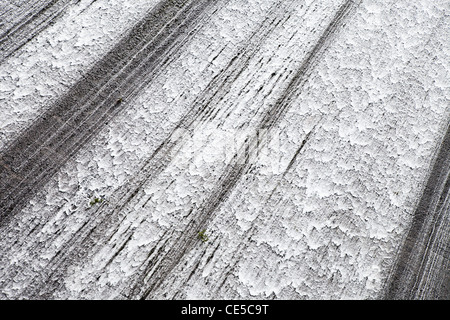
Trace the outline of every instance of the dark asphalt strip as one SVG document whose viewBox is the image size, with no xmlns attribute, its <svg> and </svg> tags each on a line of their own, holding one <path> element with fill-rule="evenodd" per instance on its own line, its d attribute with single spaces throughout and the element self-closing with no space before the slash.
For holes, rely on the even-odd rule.
<svg viewBox="0 0 450 320">
<path fill-rule="evenodd" d="M 26 170 L 31 158 L 37 156 L 41 164 L 48 160 L 40 155 L 42 150 L 52 151 L 47 145 L 53 141 L 62 145 L 55 154 L 65 154 L 66 150 L 74 154 L 76 149 L 64 147 L 62 141 L 68 141 L 76 144 L 77 150 L 92 136 L 92 128 L 85 128 L 85 124 L 94 121 L 100 129 L 111 118 L 111 114 L 104 110 L 110 108 L 107 103 L 111 104 L 113 112 L 119 112 L 130 98 L 140 91 L 142 87 L 149 83 L 161 72 L 165 71 L 165 66 L 178 57 L 183 51 L 181 49 L 204 24 L 210 17 L 218 1 L 203 0 L 199 1 L 164 1 L 136 26 L 130 34 L 120 43 L 84 77 L 86 81 L 81 81 L 70 91 L 76 94 L 80 93 L 81 101 L 77 104 L 77 96 L 68 95 L 63 97 L 63 102 L 71 99 L 73 113 L 72 118 L 80 118 L 79 114 L 89 113 L 81 122 L 73 124 L 67 129 L 63 126 L 71 123 L 71 118 L 64 123 L 60 115 L 53 117 L 60 121 L 47 122 L 48 127 L 43 126 L 39 134 L 33 141 L 34 145 L 23 145 L 15 151 L 15 156 L 21 156 L 20 151 L 29 153 L 29 157 L 11 158 L 9 154 L 4 155 L 9 161 L 9 168 L 0 164 L 0 172 L 11 179 L 18 178 L 13 171 L 8 169 L 14 167 L 17 171 Z M 94 246 L 93 235 L 99 233 L 103 235 L 105 224 L 100 221 L 102 217 L 93 210 L 90 217 L 68 242 L 64 249 L 51 259 L 46 267 L 23 292 L 23 296 L 42 299 L 50 296 L 62 286 L 60 280 L 64 276 L 68 266 L 74 265 L 80 261 L 80 257 Z M 31 198 L 51 176 L 68 159 L 61 159 L 59 163 L 47 166 L 43 172 L 49 176 L 44 179 L 27 180 L 33 182 L 33 193 L 25 189 L 25 198 Z M 8 228 L 8 218 L 22 208 L 23 204 L 18 202 L 0 223 L 3 227 Z M 14 267 L 7 271 L 12 277 L 24 270 Z M 105 114 L 105 120 L 91 111 L 95 108 Z M 116 68 L 101 68 L 109 64 L 113 66 L 117 64 L 124 64 Z M 117 102 L 116 93 L 123 97 L 123 102 Z M 24 192 L 24 187 L 16 186 L 17 192 Z M 53 133 L 56 139 L 45 139 Z M 9 192 L 17 199 L 19 195 Z M 57 114 L 54 110 L 50 110 L 50 114 Z M 56 104 L 59 109 L 65 105 Z M 97 80 L 100 84 L 91 84 Z M 90 88 L 92 92 L 84 92 Z M 98 105 L 91 102 L 97 101 Z M 40 118 L 46 118 L 45 114 Z M 121 219 L 117 216 L 112 218 Z"/>
<path fill-rule="evenodd" d="M 121 41 L 77 83 L 4 150 L 0 157 L 0 225 L 6 217 L 19 211 L 28 201 L 54 174 L 69 159 L 88 141 L 99 132 L 108 121 L 122 110 L 126 103 L 143 83 L 148 83 L 170 58 L 173 53 L 187 37 L 188 32 L 205 9 L 214 2 L 207 0 L 196 1 L 182 0 L 167 0 L 161 2 Z"/>
<path fill-rule="evenodd" d="M 415 211 L 409 232 L 399 254 L 393 271 L 388 280 L 384 298 L 389 300 L 436 299 L 450 299 L 450 277 L 449 273 L 450 234 L 449 222 L 450 208 L 449 204 L 450 198 L 449 190 L 450 182 L 450 127 L 448 127 L 422 195 Z"/>
<path fill-rule="evenodd" d="M 197 240 L 196 236 L 199 227 L 206 226 L 218 211 L 218 209 L 233 190 L 238 182 L 251 166 L 248 152 L 257 152 L 258 137 L 253 137 L 243 147 L 216 182 L 214 189 L 200 206 L 192 210 L 188 215 L 189 221 L 182 235 L 176 234 L 170 234 L 161 238 L 161 246 L 150 252 L 148 258 L 136 274 L 122 290 L 122 295 L 130 299 L 151 299 L 153 293 L 162 284 L 184 255 L 191 250 Z M 144 167 L 149 170 L 141 170 L 138 177 L 123 187 L 116 197 L 121 200 L 104 204 L 95 211 L 90 213 L 88 219 L 65 245 L 63 252 L 49 262 L 44 269 L 21 294 L 25 297 L 42 298 L 52 297 L 54 293 L 62 290 L 63 280 L 69 267 L 76 265 L 82 259 L 104 244 L 104 238 L 111 226 L 118 226 L 126 213 L 124 206 L 132 199 L 138 196 L 142 184 L 156 176 L 160 168 L 165 166 L 170 161 L 172 153 L 172 142 L 154 152 L 159 155 L 150 159 L 161 159 L 155 162 L 151 161 Z M 275 105 L 281 109 L 275 113 L 281 118 L 291 100 L 292 96 L 298 94 L 302 84 L 307 79 L 310 69 L 316 65 L 312 62 L 323 53 L 333 35 L 349 12 L 358 2 L 347 0 L 344 4 L 336 13 L 331 25 L 323 31 L 326 36 L 320 37 L 320 43 L 312 48 L 312 53 L 306 55 L 306 60 L 298 71 L 300 75 L 294 79 L 296 85 L 289 85 L 286 94 Z M 248 55 L 252 56 L 260 43 L 265 38 L 268 31 L 264 27 L 261 34 L 255 34 L 247 49 L 230 64 L 230 68 L 219 77 L 204 95 L 193 108 L 193 113 L 189 113 L 187 119 L 195 118 L 203 113 L 203 107 L 219 97 L 223 90 L 239 76 L 241 68 L 246 68 Z M 272 28 L 272 19 L 266 19 L 267 27 Z M 196 124 L 190 121 L 182 121 L 185 125 Z M 270 123 L 270 127 L 274 126 L 275 121 Z M 219 93 L 216 86 L 220 83 Z M 118 245 L 119 250 L 123 245 Z M 17 271 L 11 270 L 12 274 Z"/>
</svg>

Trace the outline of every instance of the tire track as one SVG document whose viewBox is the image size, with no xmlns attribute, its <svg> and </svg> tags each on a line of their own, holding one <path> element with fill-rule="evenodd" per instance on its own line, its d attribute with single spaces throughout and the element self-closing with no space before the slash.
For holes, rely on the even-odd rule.
<svg viewBox="0 0 450 320">
<path fill-rule="evenodd" d="M 46 0 L 48 1 L 23 2 L 18 5 L 15 10 L 13 9 L 7 12 L 15 16 L 12 22 L 6 23 L 0 35 L 0 64 L 37 35 L 48 26 L 55 22 L 58 17 L 62 15 L 73 0 Z"/>
<path fill-rule="evenodd" d="M 216 187 L 210 195 L 197 210 L 193 209 L 189 215 L 190 221 L 184 230 L 171 246 L 166 250 L 167 254 L 158 258 L 158 262 L 150 261 L 149 268 L 141 275 L 130 294 L 128 298 L 151 299 L 151 293 L 160 286 L 186 253 L 192 249 L 197 240 L 196 236 L 200 230 L 204 229 L 222 203 L 230 194 L 243 175 L 250 172 L 253 165 L 251 160 L 258 152 L 259 140 L 265 136 L 257 135 L 250 137 L 235 155 L 233 159 L 217 182 Z M 322 54 L 330 40 L 344 20 L 358 5 L 360 1 L 347 0 L 339 9 L 313 49 L 308 54 L 282 96 L 272 108 L 265 112 L 258 127 L 266 129 L 262 131 L 264 135 L 270 134 L 270 130 L 287 111 L 291 100 L 302 87 L 313 67 L 313 62 Z"/>
<path fill-rule="evenodd" d="M 113 117 L 125 106 L 122 100 L 132 97 L 140 88 L 148 83 L 163 67 L 173 59 L 178 48 L 188 40 L 192 31 L 201 23 L 200 16 L 212 5 L 212 1 L 167 0 L 160 3 L 121 41 L 57 102 L 52 106 L 14 141 L 6 149 L 0 157 L 0 223 L 9 215 L 20 210 L 27 201 L 51 176 Z"/>
<path fill-rule="evenodd" d="M 135 62 L 140 66 L 135 73 L 147 78 L 136 78 L 128 79 L 131 83 L 126 82 L 127 91 L 121 96 L 129 97 L 135 94 L 161 71 L 165 65 L 178 57 L 180 53 L 179 48 L 187 42 L 209 19 L 219 2 L 207 1 L 178 1 L 176 8 L 169 6 L 174 5 L 174 1 L 169 1 L 162 4 L 157 9 L 134 29 L 140 29 L 140 35 L 143 31 L 154 32 L 152 41 L 136 39 L 144 43 L 140 46 L 148 50 L 141 54 L 149 59 Z M 90 212 L 89 218 L 67 242 L 64 246 L 64 250 L 60 250 L 49 262 L 45 270 L 33 279 L 33 283 L 27 286 L 22 295 L 39 299 L 51 297 L 62 285 L 60 281 L 64 276 L 68 266 L 75 265 L 80 261 L 80 257 L 89 252 L 96 244 L 94 235 L 99 234 L 104 236 L 107 224 L 101 219 L 105 217 L 99 213 L 104 213 L 104 207 L 109 208 L 109 203 L 104 203 L 103 205 Z M 168 23 L 157 18 L 156 14 L 161 12 L 171 11 L 174 19 Z M 17 274 L 24 271 L 17 268 L 5 270 L 11 280 Z M 120 223 L 124 217 L 120 215 L 110 217 L 112 221 Z M 114 100 L 110 102 L 117 108 L 121 108 L 123 104 Z M 155 21 L 161 28 L 155 30 L 154 25 L 149 23 Z M 158 52 L 160 56 L 145 55 L 154 51 Z M 127 57 L 122 57 L 123 62 L 128 64 Z M 105 58 L 105 63 L 109 63 L 112 58 Z M 42 143 L 37 145 L 35 149 L 41 148 Z M 128 38 L 121 42 L 130 43 Z M 123 48 L 124 53 L 131 49 Z M 101 70 L 101 65 L 95 68 Z M 99 77 L 99 81 L 106 79 Z M 228 0 L 220 2 L 225 4 Z M 33 252 L 39 252 L 38 248 Z M 113 50 L 114 54 L 118 50 Z M 110 212 L 105 213 L 110 216 Z"/>
<path fill-rule="evenodd" d="M 191 211 L 188 216 L 190 219 L 186 227 L 176 239 L 175 242 L 170 243 L 167 250 L 163 250 L 164 254 L 157 257 L 151 260 L 132 288 L 131 292 L 126 295 L 131 299 L 147 299 L 155 289 L 157 289 L 179 262 L 184 255 L 193 249 L 198 242 L 197 234 L 201 230 L 206 228 L 208 221 L 212 218 L 215 211 L 226 199 L 238 181 L 251 166 L 249 158 L 242 159 L 235 157 L 234 161 L 228 165 L 223 174 L 219 179 L 215 188 L 208 199 L 202 204 L 200 209 Z"/>
<path fill-rule="evenodd" d="M 24 293 L 25 296 L 38 298 L 49 297 L 62 286 L 61 280 L 65 276 L 69 266 L 76 265 L 78 261 L 82 260 L 96 244 L 98 239 L 105 237 L 105 230 L 109 230 L 109 226 L 119 224 L 124 218 L 122 210 L 139 192 L 141 187 L 163 170 L 175 155 L 181 143 L 173 143 L 180 140 L 171 137 L 157 149 L 144 166 L 137 178 L 122 188 L 115 199 L 97 208 L 76 234 L 52 260 L 38 279 L 33 279 L 33 285 L 28 287 Z M 198 209 L 192 210 L 189 214 L 189 222 L 185 230 L 175 243 L 170 241 L 169 234 L 158 250 L 159 254 L 150 253 L 148 258 L 143 265 L 143 271 L 123 295 L 131 298 L 149 298 L 153 292 L 164 280 L 177 264 L 182 256 L 190 250 L 195 243 L 199 226 L 205 226 L 221 204 L 228 196 L 242 176 L 251 170 L 252 165 L 249 159 L 253 153 L 258 151 L 259 139 L 252 136 L 236 155 L 217 182 L 214 191 Z M 239 76 L 241 68 L 246 66 L 245 61 L 257 51 L 260 41 L 264 41 L 266 37 L 259 37 L 256 33 L 252 44 L 237 57 L 230 62 L 229 66 L 200 97 L 187 117 L 182 121 L 177 129 L 193 128 L 197 120 L 209 115 L 212 109 L 206 106 L 214 106 L 214 101 L 220 101 L 223 91 Z M 331 23 L 325 30 L 319 41 L 307 55 L 296 75 L 289 85 L 286 91 L 269 112 L 276 112 L 281 118 L 288 107 L 290 100 L 301 88 L 302 82 L 306 80 L 314 61 L 321 55 L 329 40 L 336 31 L 343 20 L 356 5 L 356 1 L 346 1 L 338 10 Z M 265 119 L 269 117 L 266 112 L 258 126 L 262 128 L 273 127 L 277 120 L 268 123 Z M 115 105 L 118 110 L 124 105 L 117 102 L 116 96 L 110 98 L 110 103 Z M 26 152 L 39 151 L 45 140 L 39 144 L 28 149 Z M 18 161 L 15 166 L 21 168 L 26 168 L 27 164 L 21 167 L 22 162 Z M 223 84 L 219 91 L 216 87 L 219 83 Z M 79 97 L 89 99 L 89 94 Z M 269 25 L 274 22 L 268 16 Z M 104 75 L 101 80 L 109 77 Z M 124 96 L 126 101 L 128 96 L 120 94 Z M 11 176 L 15 172 L 10 170 Z M 127 232 L 126 238 L 130 237 Z"/>
<path fill-rule="evenodd" d="M 198 120 L 208 112 L 207 105 L 213 105 L 222 98 L 220 94 L 229 90 L 234 81 L 244 69 L 248 67 L 248 62 L 259 49 L 261 42 L 265 40 L 267 36 L 285 17 L 281 13 L 274 23 L 274 18 L 269 16 L 263 22 L 256 32 L 251 35 L 251 39 L 235 58 L 228 65 L 212 82 L 205 91 L 195 102 L 192 108 L 181 121 L 173 132 L 153 154 L 140 170 L 137 177 L 118 192 L 115 199 L 103 205 L 89 215 L 89 218 L 65 246 L 65 252 L 52 259 L 46 268 L 50 274 L 40 274 L 41 279 L 36 281 L 33 285 L 28 287 L 24 295 L 42 298 L 51 296 L 53 291 L 57 291 L 60 286 L 58 279 L 63 278 L 68 267 L 77 264 L 81 257 L 89 253 L 105 236 L 105 230 L 109 230 L 111 226 L 119 226 L 124 218 L 123 209 L 138 193 L 143 185 L 164 170 L 182 145 L 183 139 L 178 133 L 180 129 L 192 128 Z M 272 7 L 279 11 L 278 3 Z M 292 0 L 289 4 L 293 5 L 296 1 Z M 282 7 L 283 13 L 286 8 Z M 15 272 L 12 270 L 7 273 Z M 58 270 L 56 272 L 50 270 Z"/>
<path fill-rule="evenodd" d="M 441 299 L 446 300 L 450 299 L 450 278 L 449 273 L 450 261 L 449 257 L 450 247 L 450 225 L 449 221 L 450 207 L 450 127 L 448 127 L 427 182 L 421 198 L 415 211 L 409 232 L 398 256 L 393 270 L 389 277 L 386 287 L 384 298 L 389 300 L 398 299 L 404 300 L 417 299 Z"/>
<path fill-rule="evenodd" d="M 120 209 L 124 207 L 137 193 L 143 185 L 157 176 L 168 166 L 179 150 L 187 137 L 194 130 L 205 121 L 208 116 L 215 110 L 215 106 L 220 102 L 231 88 L 234 82 L 248 67 L 250 61 L 260 48 L 261 44 L 283 19 L 279 17 L 273 18 L 269 15 L 250 37 L 248 42 L 218 75 L 209 83 L 205 89 L 194 102 L 192 106 L 171 132 L 154 152 L 143 164 L 138 171 L 138 174 L 128 188 L 119 193 L 117 202 L 121 203 Z M 290 4 L 287 8 L 281 7 L 277 4 L 272 7 L 271 14 L 281 16 L 289 10 L 295 1 L 290 0 Z"/>
<path fill-rule="evenodd" d="M 303 62 L 292 81 L 289 84 L 284 95 L 279 102 L 272 107 L 265 115 L 258 128 L 260 130 L 267 128 L 271 128 L 280 118 L 285 113 L 291 98 L 296 96 L 295 92 L 300 90 L 302 84 L 309 75 L 313 68 L 313 64 L 321 57 L 324 51 L 323 49 L 327 44 L 331 37 L 342 24 L 343 20 L 362 1 L 360 0 L 346 0 L 338 10 L 333 19 L 315 45 L 305 58 Z"/>
<path fill-rule="evenodd" d="M 260 135 L 252 137 L 248 142 L 249 144 L 244 145 L 225 169 L 223 174 L 219 179 L 214 190 L 210 193 L 211 195 L 197 211 L 192 210 L 188 215 L 193 217 L 185 228 L 171 245 L 164 255 L 155 260 L 151 260 L 145 271 L 139 278 L 130 294 L 126 295 L 131 299 L 152 299 L 157 298 L 151 295 L 165 280 L 170 273 L 179 263 L 184 255 L 196 247 L 199 241 L 197 236 L 199 231 L 207 228 L 208 223 L 214 218 L 221 204 L 225 202 L 244 175 L 252 171 L 253 164 L 252 160 L 259 152 L 262 146 L 259 141 Z M 307 134 L 298 148 L 290 163 L 280 178 L 280 181 L 290 169 L 307 142 L 314 129 Z M 247 239 L 250 239 L 255 231 L 254 225 L 247 232 Z M 271 194 L 269 200 L 279 183 L 278 182 Z M 191 272 L 190 277 L 194 273 L 195 267 Z M 239 259 L 237 258 L 233 262 L 237 263 Z M 245 244 L 240 244 L 244 248 Z M 141 288 L 146 288 L 144 292 Z M 208 259 L 212 259 L 211 255 Z"/>
</svg>

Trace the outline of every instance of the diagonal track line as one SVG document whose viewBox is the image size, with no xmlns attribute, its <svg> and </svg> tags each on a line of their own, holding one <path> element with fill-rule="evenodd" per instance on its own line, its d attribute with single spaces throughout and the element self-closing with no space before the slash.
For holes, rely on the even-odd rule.
<svg viewBox="0 0 450 320">
<path fill-rule="evenodd" d="M 188 0 L 165 0 L 158 5 L 111 51 L 57 102 L 16 139 L 0 156 L 0 223 L 7 216 L 20 210 L 26 203 L 28 198 L 35 194 L 62 165 L 102 128 L 104 124 L 120 111 L 126 105 L 117 101 L 123 93 L 131 95 L 144 79 L 151 79 L 161 69 L 169 54 L 174 52 L 186 40 L 190 30 L 198 23 L 197 18 L 214 2 L 207 0 L 196 1 Z"/>
</svg>

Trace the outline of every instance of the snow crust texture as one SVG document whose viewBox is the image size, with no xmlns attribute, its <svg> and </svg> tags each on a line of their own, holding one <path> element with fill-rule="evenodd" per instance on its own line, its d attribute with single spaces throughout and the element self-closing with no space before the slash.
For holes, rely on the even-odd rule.
<svg viewBox="0 0 450 320">
<path fill-rule="evenodd" d="M 314 0 L 189 0 L 153 1 L 53 1 L 46 14 L 24 21 L 25 12 L 35 13 L 44 2 L 22 0 L 15 11 L 18 1 L 8 1 L 0 5 L 1 33 L 11 30 L 0 55 L 0 299 L 322 299 L 447 298 L 445 272 L 448 267 L 449 225 L 449 186 L 448 130 L 450 115 L 450 22 L 448 1 Z M 35 24 L 46 24 L 28 39 L 21 30 L 36 30 Z M 416 222 L 432 211 L 425 223 Z M 203 229 L 209 240 L 198 239 Z M 410 269 L 404 271 L 402 266 L 409 261 Z"/>
</svg>

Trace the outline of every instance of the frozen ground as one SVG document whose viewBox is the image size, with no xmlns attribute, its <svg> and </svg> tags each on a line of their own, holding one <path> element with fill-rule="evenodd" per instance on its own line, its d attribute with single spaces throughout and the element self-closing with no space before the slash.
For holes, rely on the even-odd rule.
<svg viewBox="0 0 450 320">
<path fill-rule="evenodd" d="M 210 0 L 133 1 L 98 0 L 94 1 L 57 1 L 58 16 L 41 20 L 52 22 L 9 53 L 0 64 L 0 201 L 0 297 L 4 299 L 30 298 L 67 299 L 95 298 L 108 299 L 376 299 L 387 298 L 448 299 L 449 185 L 450 53 L 450 5 L 448 1 L 294 0 Z M 34 1 L 21 1 L 22 13 L 3 18 L 17 0 L 1 5 L 2 31 L 20 24 L 26 11 L 35 12 Z M 199 231 L 206 230 L 208 241 L 198 239 Z M 13 38 L 22 39 L 21 33 L 11 33 L 8 44 Z"/>
</svg>

